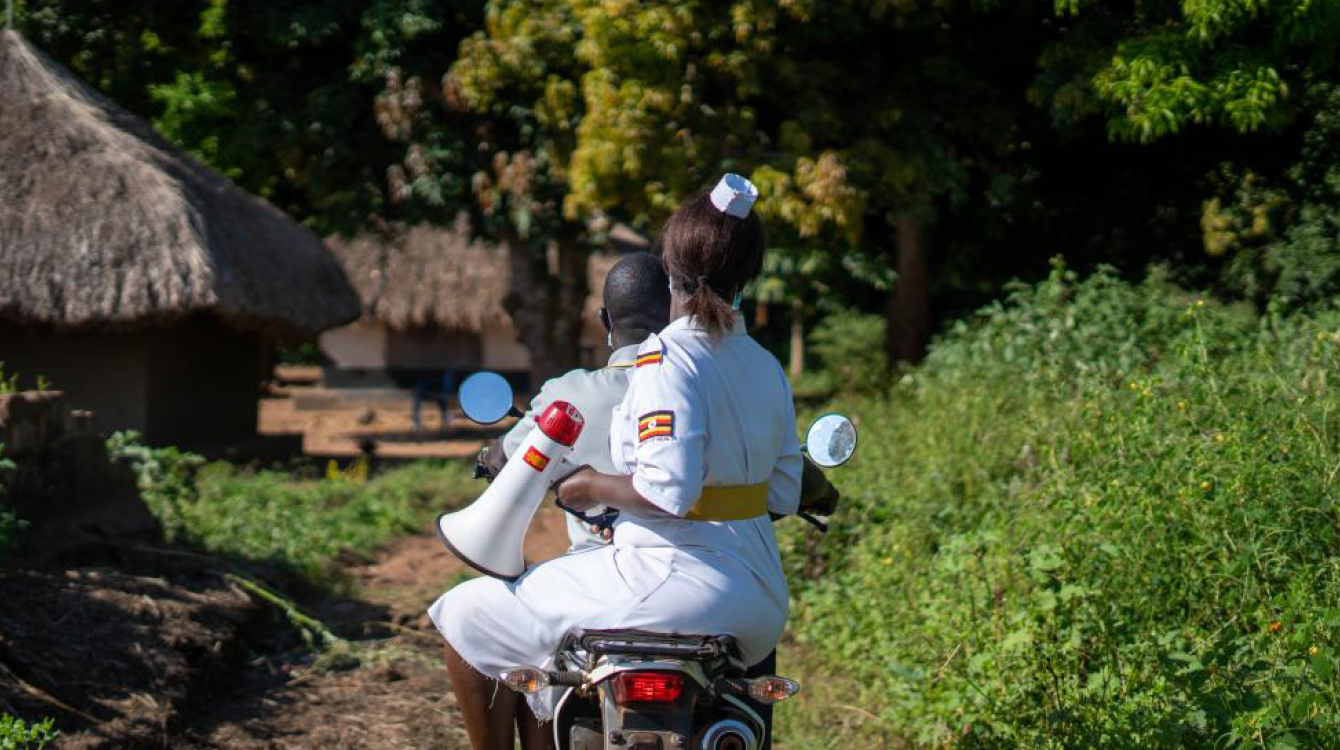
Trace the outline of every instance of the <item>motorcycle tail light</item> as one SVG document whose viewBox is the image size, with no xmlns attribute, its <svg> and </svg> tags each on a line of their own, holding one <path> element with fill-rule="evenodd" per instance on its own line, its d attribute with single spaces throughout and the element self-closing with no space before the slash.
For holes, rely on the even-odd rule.
<svg viewBox="0 0 1340 750">
<path fill-rule="evenodd" d="M 528 694 L 533 694 L 550 685 L 550 680 L 548 675 L 545 671 L 535 667 L 524 666 L 505 670 L 501 674 L 502 682 L 514 690 Z"/>
<path fill-rule="evenodd" d="M 683 678 L 679 674 L 660 672 L 624 672 L 614 676 L 612 688 L 615 701 L 621 705 L 655 703 L 672 703 L 678 700 L 683 691 Z"/>
<path fill-rule="evenodd" d="M 785 700 L 799 692 L 800 686 L 798 682 L 784 677 L 776 676 L 765 676 L 749 680 L 748 684 L 750 697 L 759 703 L 772 704 Z"/>
</svg>

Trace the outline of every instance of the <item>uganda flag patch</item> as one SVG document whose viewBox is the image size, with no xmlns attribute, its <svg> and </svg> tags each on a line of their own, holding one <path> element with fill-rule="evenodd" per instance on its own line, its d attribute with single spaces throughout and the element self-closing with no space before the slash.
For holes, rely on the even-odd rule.
<svg viewBox="0 0 1340 750">
<path fill-rule="evenodd" d="M 663 356 L 662 350 L 639 355 L 635 361 L 636 367 L 640 367 L 657 364 L 661 363 Z"/>
<path fill-rule="evenodd" d="M 674 413 L 668 409 L 649 413 L 640 417 L 638 421 L 638 441 L 642 442 L 655 437 L 674 437 Z"/>
<path fill-rule="evenodd" d="M 543 471 L 549 462 L 549 458 L 532 446 L 527 450 L 523 456 L 523 460 L 534 469 L 538 471 Z"/>
</svg>

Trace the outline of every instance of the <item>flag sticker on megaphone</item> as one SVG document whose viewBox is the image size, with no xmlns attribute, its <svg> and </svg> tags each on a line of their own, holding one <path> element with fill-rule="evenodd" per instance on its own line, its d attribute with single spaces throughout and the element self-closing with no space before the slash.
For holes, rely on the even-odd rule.
<svg viewBox="0 0 1340 750">
<path fill-rule="evenodd" d="M 543 471 L 551 460 L 533 446 L 527 450 L 523 456 L 523 460 L 537 471 Z"/>
<path fill-rule="evenodd" d="M 467 507 L 440 515 L 436 524 L 439 538 L 449 550 L 465 563 L 487 575 L 506 580 L 515 580 L 525 572 L 524 539 L 526 530 L 558 471 L 581 433 L 585 420 L 577 409 L 567 402 L 555 401 L 543 413 L 516 451 L 521 460 L 509 460 L 483 494 Z"/>
</svg>

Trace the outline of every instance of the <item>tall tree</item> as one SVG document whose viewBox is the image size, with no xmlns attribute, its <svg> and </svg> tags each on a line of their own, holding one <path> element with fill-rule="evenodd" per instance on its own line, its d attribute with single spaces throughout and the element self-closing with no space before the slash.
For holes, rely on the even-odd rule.
<svg viewBox="0 0 1340 750">
<path fill-rule="evenodd" d="M 565 2 L 545 0 L 538 2 L 496 2 L 489 5 L 485 28 L 462 42 L 457 58 L 443 78 L 444 120 L 467 118 L 473 122 L 470 174 L 474 226 L 484 235 L 506 246 L 512 270 L 511 288 L 504 302 L 531 357 L 536 376 L 546 378 L 577 366 L 590 250 L 604 227 L 564 212 L 563 205 L 568 190 L 567 171 L 582 107 L 574 84 L 582 68 L 571 52 L 581 39 L 581 29 Z"/>
<path fill-rule="evenodd" d="M 571 207 L 629 212 L 654 219 L 725 168 L 749 172 L 764 191 L 760 209 L 780 247 L 803 255 L 818 250 L 841 259 L 830 266 L 848 273 L 878 266 L 859 259 L 876 257 L 899 271 L 888 302 L 890 355 L 896 359 L 918 359 L 930 333 L 928 288 L 934 259 L 931 247 L 934 225 L 1013 136 L 1013 111 L 1003 100 L 1027 81 L 1028 64 L 1003 65 L 996 54 L 1010 48 L 1017 60 L 1028 45 L 999 31 L 1003 11 L 988 17 L 974 3 L 851 1 L 831 4 L 735 2 L 727 6 L 689 2 L 616 3 L 574 2 L 586 34 L 577 54 L 592 67 L 581 82 L 587 108 L 573 160 Z M 791 269 L 811 269 L 811 263 L 789 263 Z"/>
</svg>

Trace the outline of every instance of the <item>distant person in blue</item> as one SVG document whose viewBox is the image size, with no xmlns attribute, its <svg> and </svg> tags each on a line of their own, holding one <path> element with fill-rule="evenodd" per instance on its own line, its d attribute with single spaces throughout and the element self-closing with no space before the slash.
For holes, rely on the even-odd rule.
<svg viewBox="0 0 1340 750">
<path fill-rule="evenodd" d="M 424 401 L 432 401 L 437 405 L 440 413 L 441 421 L 440 431 L 444 433 L 449 429 L 450 419 L 448 409 L 449 396 L 455 393 L 456 386 L 454 373 L 449 371 L 442 374 L 435 390 L 434 385 L 435 378 L 420 378 L 415 385 L 413 403 L 413 428 L 416 433 L 422 431 L 421 414 L 421 406 Z"/>
</svg>

